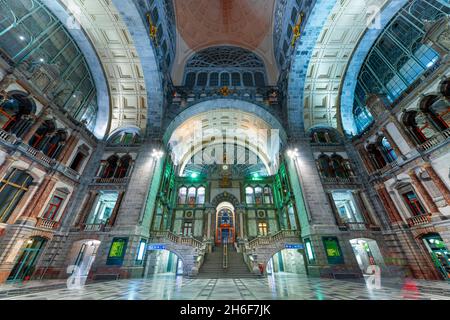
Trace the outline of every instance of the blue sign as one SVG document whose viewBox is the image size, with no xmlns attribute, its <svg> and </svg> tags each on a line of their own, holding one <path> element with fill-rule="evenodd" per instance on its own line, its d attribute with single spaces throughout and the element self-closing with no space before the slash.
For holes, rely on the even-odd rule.
<svg viewBox="0 0 450 320">
<path fill-rule="evenodd" d="M 166 245 L 164 244 L 149 244 L 147 248 L 147 250 L 164 250 L 166 249 Z"/>
<path fill-rule="evenodd" d="M 304 245 L 300 243 L 296 243 L 298 244 L 285 244 L 285 249 L 304 249 Z"/>
</svg>

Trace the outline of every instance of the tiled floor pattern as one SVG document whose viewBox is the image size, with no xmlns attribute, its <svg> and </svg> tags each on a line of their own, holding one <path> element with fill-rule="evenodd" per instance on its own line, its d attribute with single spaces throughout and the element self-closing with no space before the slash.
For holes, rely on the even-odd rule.
<svg viewBox="0 0 450 320">
<path fill-rule="evenodd" d="M 19 295 L 10 297 L 2 297 L 2 299 L 23 299 L 56 300 L 66 299 L 77 300 L 107 300 L 111 299 L 128 300 L 209 300 L 259 300 L 284 299 L 307 300 L 348 300 L 363 299 L 389 300 L 412 299 L 428 300 L 443 299 L 450 300 L 450 283 L 436 281 L 402 280 L 386 280 L 379 289 L 370 288 L 362 281 L 350 281 L 327 279 L 309 278 L 299 275 L 289 275 L 285 274 L 267 278 L 253 279 L 199 279 L 165 276 L 159 276 L 148 279 L 141 279 L 123 280 L 89 284 L 80 289 L 58 289 Z"/>
</svg>

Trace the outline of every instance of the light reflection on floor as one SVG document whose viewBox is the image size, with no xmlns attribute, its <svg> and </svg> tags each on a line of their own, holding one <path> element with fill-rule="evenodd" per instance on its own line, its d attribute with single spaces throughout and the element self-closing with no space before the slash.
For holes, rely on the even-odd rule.
<svg viewBox="0 0 450 320">
<path fill-rule="evenodd" d="M 435 281 L 389 279 L 382 282 L 381 288 L 372 288 L 361 280 L 346 281 L 342 280 L 310 278 L 303 275 L 279 274 L 265 278 L 245 279 L 197 279 L 164 275 L 145 279 L 132 279 L 88 284 L 81 289 L 70 289 L 66 288 L 21 294 L 16 296 L 6 296 L 0 285 L 0 299 L 23 299 L 56 300 L 66 299 L 77 300 L 173 300 L 202 300 L 207 299 L 220 300 L 270 300 L 274 299 L 317 300 L 367 300 L 371 299 L 382 300 L 417 299 L 445 299 L 450 300 L 450 283 Z"/>
</svg>

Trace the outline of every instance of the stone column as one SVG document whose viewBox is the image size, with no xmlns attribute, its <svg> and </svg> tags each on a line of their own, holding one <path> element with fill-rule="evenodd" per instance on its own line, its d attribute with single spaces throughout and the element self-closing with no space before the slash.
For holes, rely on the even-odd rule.
<svg viewBox="0 0 450 320">
<path fill-rule="evenodd" d="M 46 204 L 46 202 L 50 195 L 57 181 L 54 176 L 50 175 L 46 175 L 31 199 L 30 200 L 22 215 L 18 220 L 28 220 L 30 217 L 33 221 L 35 219 Z"/>
<path fill-rule="evenodd" d="M 207 213 L 207 238 L 210 239 L 211 237 L 211 226 L 212 214 L 212 210 L 208 210 Z"/>
<path fill-rule="evenodd" d="M 239 210 L 239 221 L 240 225 L 239 229 L 240 233 L 240 238 L 243 239 L 244 237 L 244 223 L 243 214 L 244 216 L 243 210 Z"/>
<path fill-rule="evenodd" d="M 357 149 L 364 164 L 368 172 L 371 173 L 375 171 L 375 169 L 372 163 L 367 154 L 367 151 L 362 147 L 358 147 Z"/>
<path fill-rule="evenodd" d="M 447 186 L 446 185 L 438 175 L 434 169 L 429 162 L 426 162 L 422 167 L 428 174 L 436 186 L 443 196 L 447 204 L 450 205 L 450 192 Z"/>
<path fill-rule="evenodd" d="M 405 129 L 404 125 L 398 121 L 398 120 L 395 115 L 392 115 L 392 114 L 388 117 L 398 130 L 403 139 L 405 140 L 408 145 L 411 149 L 415 149 L 416 148 L 416 144 L 412 139 L 410 135 Z"/>
<path fill-rule="evenodd" d="M 403 220 L 393 202 L 392 199 L 387 191 L 385 185 L 383 184 L 379 184 L 381 185 L 376 185 L 375 187 L 380 198 L 385 208 L 391 222 L 391 223 L 402 222 Z"/>
<path fill-rule="evenodd" d="M 69 137 L 64 147 L 63 152 L 62 151 L 56 160 L 63 164 L 67 166 L 67 162 L 72 154 L 79 140 L 77 132 L 73 132 Z"/>
<path fill-rule="evenodd" d="M 366 208 L 361 196 L 361 191 L 358 190 L 353 193 L 358 207 L 360 208 L 362 214 L 365 221 L 368 225 L 374 225 L 373 219 L 371 217 Z"/>
<path fill-rule="evenodd" d="M 26 134 L 24 136 L 22 139 L 25 143 L 29 144 L 29 143 L 31 139 L 39 128 L 41 127 L 45 120 L 48 115 L 50 114 L 50 110 L 46 106 L 36 118 L 33 124 Z"/>
<path fill-rule="evenodd" d="M 425 202 L 426 205 L 430 211 L 430 213 L 438 213 L 439 211 L 431 196 L 417 176 L 414 169 L 412 169 L 408 171 L 408 175 L 410 176 L 412 184 L 416 190 L 422 197 Z"/>
<path fill-rule="evenodd" d="M 403 154 L 394 140 L 387 129 L 388 128 L 382 127 L 381 130 L 384 136 L 388 141 L 390 145 L 394 150 L 396 154 L 398 157 L 402 157 L 403 159 L 407 159 L 406 158 Z"/>
</svg>

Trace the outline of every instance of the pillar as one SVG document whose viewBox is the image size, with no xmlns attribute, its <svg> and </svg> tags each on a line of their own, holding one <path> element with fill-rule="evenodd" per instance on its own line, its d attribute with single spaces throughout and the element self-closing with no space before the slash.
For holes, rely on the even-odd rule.
<svg viewBox="0 0 450 320">
<path fill-rule="evenodd" d="M 13 74 L 9 73 L 4 76 L 2 80 L 0 80 L 0 92 L 7 90 L 7 89 L 10 85 L 16 81 L 16 77 Z"/>
<path fill-rule="evenodd" d="M 366 223 L 370 225 L 374 225 L 374 222 L 372 218 L 368 212 L 363 200 L 361 196 L 361 191 L 358 190 L 353 193 L 355 197 L 357 204 L 360 209 Z"/>
<path fill-rule="evenodd" d="M 64 147 L 63 152 L 61 152 L 57 159 L 61 164 L 67 165 L 67 162 L 72 154 L 79 140 L 78 138 L 78 134 L 74 131 L 69 137 L 66 142 Z"/>
<path fill-rule="evenodd" d="M 416 144 L 412 139 L 410 136 L 410 135 L 405 129 L 404 125 L 398 121 L 397 117 L 391 114 L 389 117 L 389 118 L 396 127 L 402 137 L 406 142 L 411 149 L 415 149 L 416 145 Z"/>
<path fill-rule="evenodd" d="M 417 192 L 421 195 L 426 205 L 430 211 L 430 213 L 438 213 L 439 211 L 431 196 L 426 189 L 415 173 L 414 169 L 412 169 L 408 171 L 408 175 L 410 176 L 411 180 L 412 183 Z"/>
<path fill-rule="evenodd" d="M 23 212 L 23 213 L 19 220 L 31 218 L 36 218 L 40 212 L 46 204 L 47 200 L 52 192 L 55 185 L 57 181 L 52 175 L 46 175 L 31 199 Z"/>
<path fill-rule="evenodd" d="M 385 208 L 391 222 L 391 223 L 402 222 L 403 220 L 398 211 L 392 199 L 387 191 L 385 185 L 381 184 L 376 186 L 375 187 L 380 198 Z"/>
<path fill-rule="evenodd" d="M 367 154 L 367 153 L 362 146 L 361 146 L 357 148 L 359 154 L 365 166 L 367 171 L 370 173 L 374 172 L 375 170 L 374 166 L 373 166 L 372 162 L 369 158 Z"/>
<path fill-rule="evenodd" d="M 50 111 L 47 106 L 46 108 L 42 110 L 40 114 L 36 117 L 35 121 L 31 127 L 22 139 L 25 143 L 29 144 L 29 142 L 34 135 L 37 130 L 41 127 Z"/>
<path fill-rule="evenodd" d="M 426 162 L 422 167 L 428 174 L 436 186 L 443 196 L 447 204 L 450 205 L 450 192 L 448 188 L 444 182 L 439 176 L 429 162 Z"/>
</svg>

